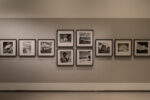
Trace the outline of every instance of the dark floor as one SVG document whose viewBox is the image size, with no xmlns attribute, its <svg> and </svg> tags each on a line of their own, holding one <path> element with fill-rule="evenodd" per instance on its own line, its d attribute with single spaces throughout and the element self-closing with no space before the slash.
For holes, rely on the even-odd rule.
<svg viewBox="0 0 150 100">
<path fill-rule="evenodd" d="M 0 100 L 150 100 L 150 92 L 0 92 Z"/>
</svg>

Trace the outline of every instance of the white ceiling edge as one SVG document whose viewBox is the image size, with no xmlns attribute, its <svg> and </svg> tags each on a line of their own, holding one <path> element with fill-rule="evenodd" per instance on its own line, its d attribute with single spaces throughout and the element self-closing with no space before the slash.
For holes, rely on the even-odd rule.
<svg viewBox="0 0 150 100">
<path fill-rule="evenodd" d="M 84 20 L 88 21 L 93 20 L 119 20 L 126 19 L 129 20 L 127 19 L 131 20 L 129 19 L 134 20 L 150 20 L 150 18 L 86 18 L 88 17 L 81 18 L 77 18 L 75 17 L 71 18 L 67 17 L 69 18 L 61 17 L 56 17 L 58 18 L 50 17 L 0 17 L 1 20 L 6 19 L 6 20 L 9 19 L 14 19 L 18 20 L 25 19 L 29 19 L 33 20 L 31 19 L 36 20 L 48 20 L 46 19 L 51 20 Z"/>
<path fill-rule="evenodd" d="M 0 19 L 150 19 L 150 17 L 56 17 L 58 16 L 54 17 L 48 17 L 44 16 L 46 17 L 36 16 L 17 16 L 11 17 L 13 16 L 9 17 L 11 16 L 0 16 Z"/>
</svg>

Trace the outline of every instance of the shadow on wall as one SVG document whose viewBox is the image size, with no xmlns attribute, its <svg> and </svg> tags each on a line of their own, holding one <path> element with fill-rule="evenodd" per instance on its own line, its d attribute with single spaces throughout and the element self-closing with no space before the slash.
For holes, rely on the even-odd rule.
<svg viewBox="0 0 150 100">
<path fill-rule="evenodd" d="M 42 3 L 42 0 L 0 0 L 0 10 L 4 12 L 17 13 L 33 13 L 37 11 L 37 8 L 41 7 Z"/>
</svg>

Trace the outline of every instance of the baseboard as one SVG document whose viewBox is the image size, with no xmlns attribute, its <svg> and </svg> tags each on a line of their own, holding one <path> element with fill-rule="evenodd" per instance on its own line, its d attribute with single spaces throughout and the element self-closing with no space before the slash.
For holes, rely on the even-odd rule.
<svg viewBox="0 0 150 100">
<path fill-rule="evenodd" d="M 0 83 L 0 91 L 150 91 L 150 83 Z"/>
</svg>

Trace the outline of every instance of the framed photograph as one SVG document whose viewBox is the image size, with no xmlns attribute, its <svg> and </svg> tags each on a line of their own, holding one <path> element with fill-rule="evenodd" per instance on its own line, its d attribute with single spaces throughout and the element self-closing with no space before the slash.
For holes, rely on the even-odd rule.
<svg viewBox="0 0 150 100">
<path fill-rule="evenodd" d="M 95 49 L 96 53 L 95 53 L 97 57 L 106 57 L 104 56 L 108 57 L 106 56 L 112 56 L 113 54 L 113 40 L 111 39 L 96 39 L 95 43 L 96 47 L 95 45 L 96 48 Z"/>
<path fill-rule="evenodd" d="M 36 54 L 36 49 L 35 51 L 36 47 L 36 40 L 34 39 L 20 39 L 19 42 L 19 56 L 22 57 L 34 57 Z"/>
<path fill-rule="evenodd" d="M 130 39 L 116 39 L 115 42 L 115 56 L 128 56 L 126 57 L 131 56 L 132 56 L 132 40 Z"/>
<path fill-rule="evenodd" d="M 55 56 L 55 40 L 53 39 L 38 39 L 38 56 L 41 57 L 51 57 Z"/>
<path fill-rule="evenodd" d="M 15 39 L 1 39 L 0 42 L 0 56 L 3 57 L 13 57 L 17 56 L 17 40 Z"/>
<path fill-rule="evenodd" d="M 73 47 L 74 45 L 74 30 L 57 30 L 57 46 L 60 47 Z"/>
<path fill-rule="evenodd" d="M 134 42 L 134 56 L 150 56 L 150 39 L 135 39 Z"/>
<path fill-rule="evenodd" d="M 73 66 L 74 64 L 74 53 L 73 49 L 58 49 L 57 52 L 57 65 L 60 66 Z"/>
<path fill-rule="evenodd" d="M 93 38 L 94 30 L 78 30 L 76 31 L 77 35 L 77 41 L 76 39 L 77 43 L 77 47 L 92 47 L 93 45 Z"/>
<path fill-rule="evenodd" d="M 77 49 L 77 66 L 93 66 L 93 50 L 91 49 Z"/>
</svg>

